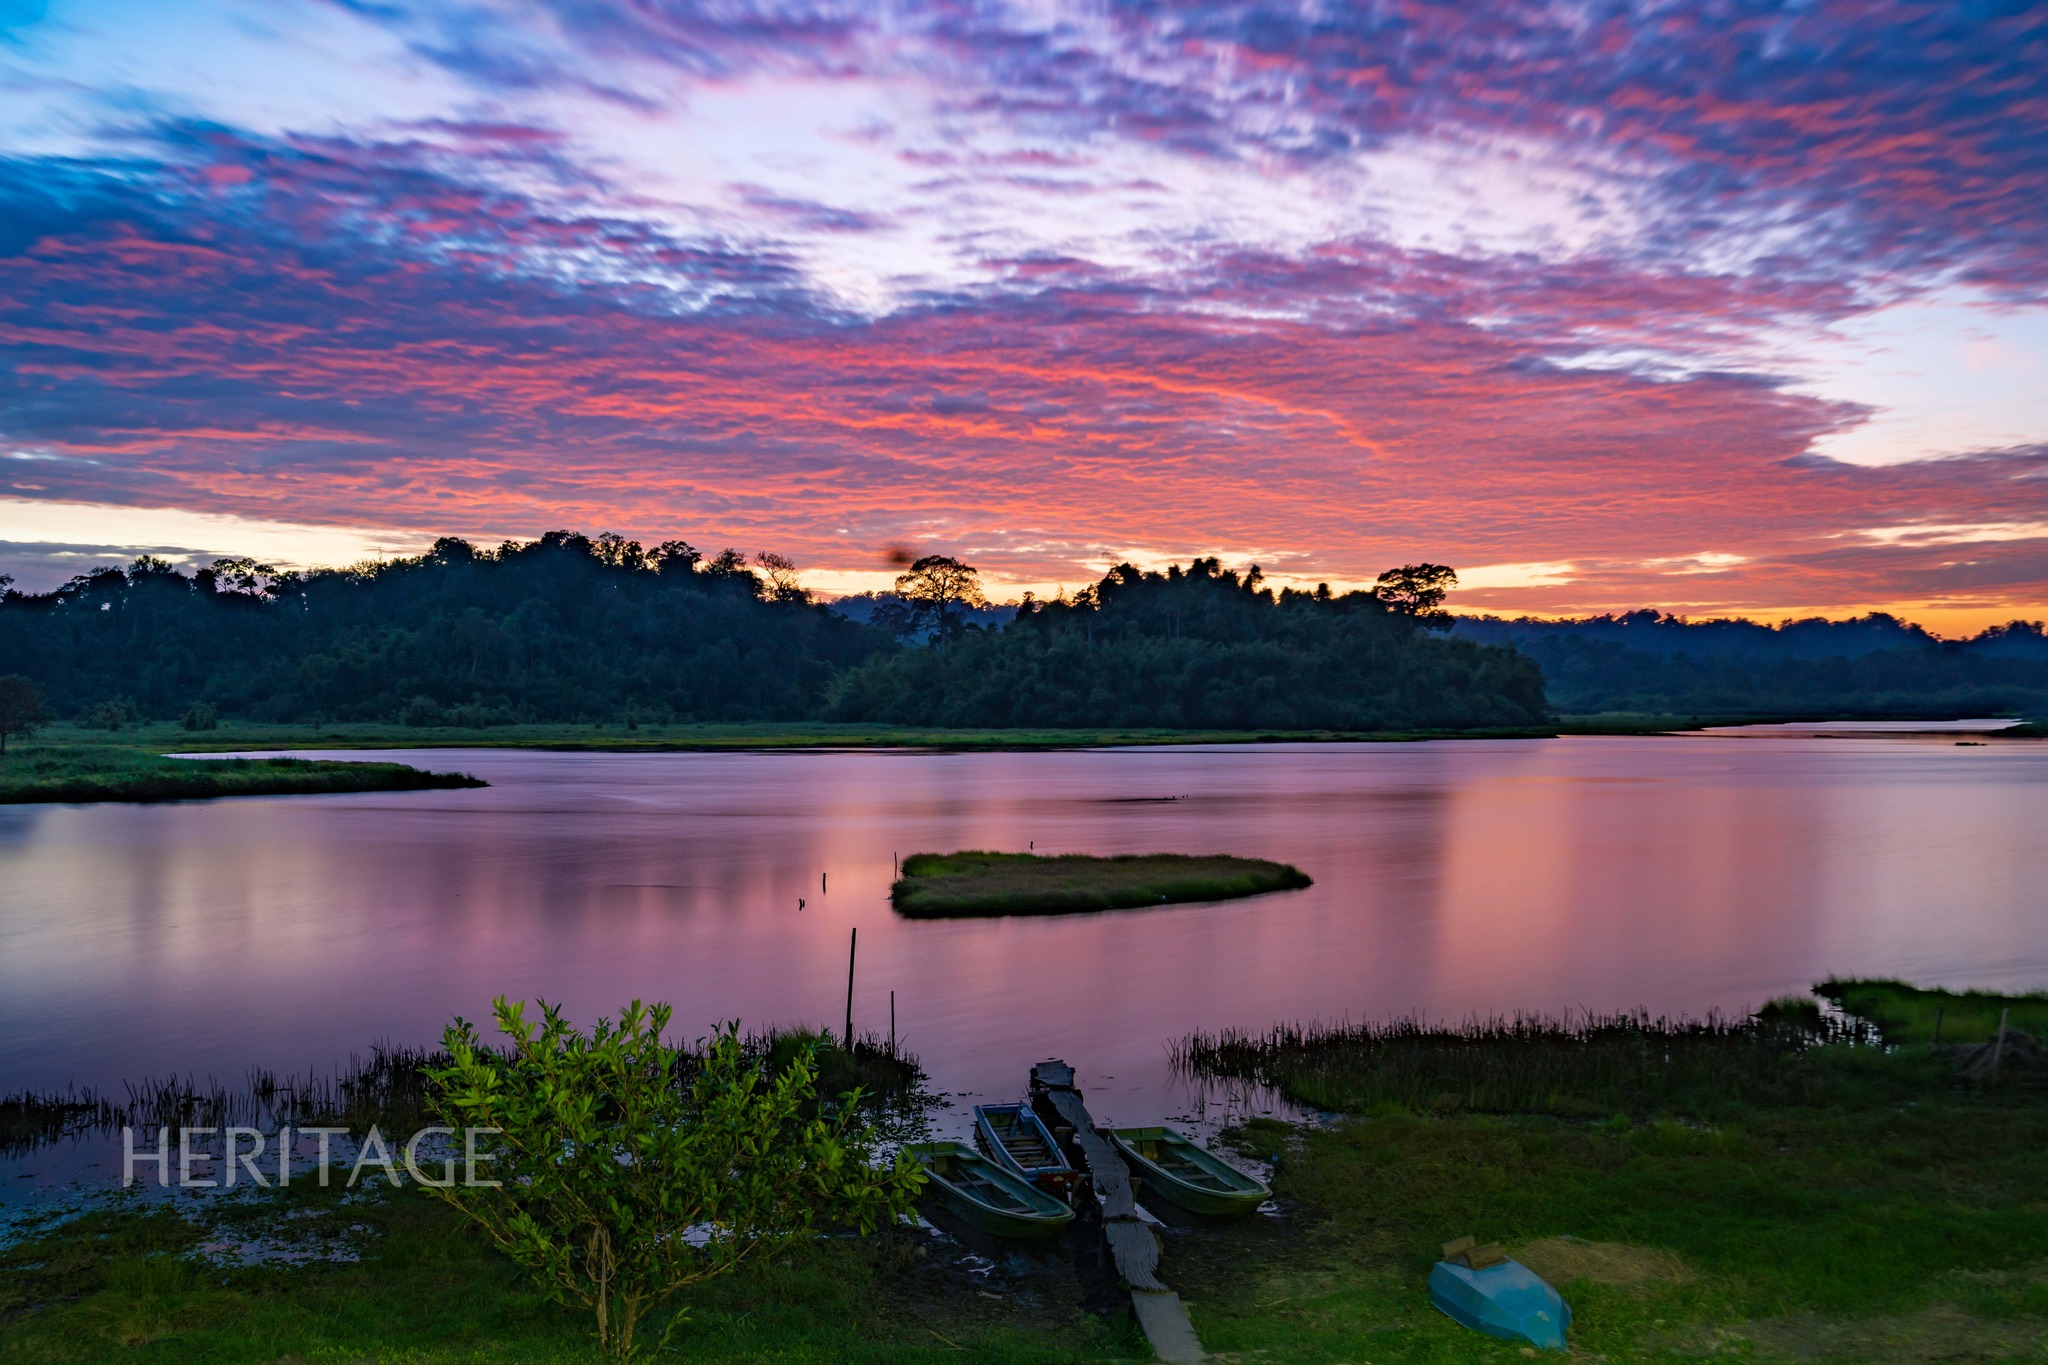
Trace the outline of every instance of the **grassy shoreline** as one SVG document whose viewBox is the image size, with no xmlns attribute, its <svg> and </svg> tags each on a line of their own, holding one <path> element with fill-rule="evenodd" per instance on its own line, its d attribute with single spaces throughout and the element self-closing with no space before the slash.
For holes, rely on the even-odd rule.
<svg viewBox="0 0 2048 1365">
<path fill-rule="evenodd" d="M 1164 854 L 1107 857 L 1079 854 L 1045 855 L 966 850 L 950 854 L 916 853 L 904 859 L 890 898 L 896 912 L 912 919 L 1073 913 L 1235 899 L 1312 885 L 1310 878 L 1292 865 L 1241 857 Z"/>
<path fill-rule="evenodd" d="M 575 752 L 692 752 L 899 749 L 945 752 L 1000 752 L 1173 745 L 1240 745 L 1282 743 L 1407 743 L 1444 740 L 1519 740 L 1582 736 L 1650 736 L 1691 732 L 1717 726 L 1803 722 L 1813 718 L 1775 715 L 1672 715 L 1612 713 L 1559 717 L 1553 725 L 1461 730 L 1349 731 L 1179 730 L 1134 728 L 931 728 L 862 723 L 780 722 L 662 724 L 562 723 L 417 727 L 385 722 L 283 723 L 224 720 L 213 730 L 187 731 L 167 721 L 135 723 L 113 732 L 64 723 L 47 727 L 41 742 L 63 746 L 128 748 L 157 753 L 211 753 L 270 750 L 499 748 Z M 1999 740 L 2048 737 L 2048 729 L 2033 724 L 1997 733 Z"/>
<path fill-rule="evenodd" d="M 480 787 L 488 784 L 468 774 L 427 771 L 400 763 L 323 761 L 288 758 L 254 759 L 177 759 L 137 746 L 16 743 L 0 763 L 0 804 L 178 801 L 230 797 L 412 791 Z"/>
<path fill-rule="evenodd" d="M 1781 1001 L 1758 1017 L 1704 1027 L 1632 1016 L 1498 1027 L 1292 1030 L 1238 1041 L 1257 1050 L 1372 1053 L 1320 1123 L 1248 1118 L 1222 1134 L 1244 1156 L 1271 1163 L 1279 1215 L 1164 1231 L 1163 1268 L 1216 1359 L 1330 1365 L 1445 1365 L 1526 1360 L 1519 1346 L 1466 1333 L 1430 1307 L 1422 1286 L 1442 1240 L 1465 1233 L 1496 1241 L 1557 1285 L 1574 1308 L 1573 1355 L 1596 1361 L 1694 1362 L 1719 1358 L 1843 1365 L 2042 1360 L 2048 1316 L 2048 1086 L 1962 1084 L 1939 1049 L 1878 1044 L 1869 1031 Z M 111 1208 L 0 1252 L 0 1358 L 55 1365 L 110 1359 L 248 1365 L 304 1361 L 567 1362 L 594 1359 L 582 1318 L 547 1303 L 447 1207 L 408 1191 L 295 1185 L 256 1201 Z M 1091 1299 L 1064 1252 L 991 1261 L 904 1228 L 871 1238 L 825 1237 L 690 1294 L 691 1316 L 664 1357 L 706 1362 L 1127 1361 L 1149 1358 L 1114 1296 Z M 1500 1059 L 1533 1078 L 1441 1104 L 1432 1068 L 1501 1081 Z M 1644 1076 L 1675 1064 L 1686 1085 L 1645 1086 Z M 1790 1066 L 1759 1056 L 1757 1040 L 1794 1052 Z"/>
</svg>

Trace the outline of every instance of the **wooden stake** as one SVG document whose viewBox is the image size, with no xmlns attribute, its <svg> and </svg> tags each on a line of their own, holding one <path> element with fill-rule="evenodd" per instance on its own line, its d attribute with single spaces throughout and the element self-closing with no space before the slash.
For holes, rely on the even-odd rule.
<svg viewBox="0 0 2048 1365">
<path fill-rule="evenodd" d="M 889 993 L 890 1007 L 890 1052 L 893 1059 L 896 1052 L 896 1027 L 895 992 L 893 988 Z"/>
<path fill-rule="evenodd" d="M 1995 1039 L 1989 1074 L 1989 1083 L 1995 1085 L 1997 1081 L 2003 1046 L 2007 1032 L 2009 1016 L 2009 1006 L 2001 1010 L 2001 1019 Z"/>
<path fill-rule="evenodd" d="M 851 931 L 849 950 L 849 963 L 845 1023 L 845 1047 L 850 1054 L 853 1049 L 853 1025 L 852 1021 L 855 957 L 857 946 L 857 926 Z"/>
<path fill-rule="evenodd" d="M 1939 1046 L 1944 1013 L 1943 1007 L 1938 1007 L 1933 1033 L 1933 1043 Z"/>
</svg>

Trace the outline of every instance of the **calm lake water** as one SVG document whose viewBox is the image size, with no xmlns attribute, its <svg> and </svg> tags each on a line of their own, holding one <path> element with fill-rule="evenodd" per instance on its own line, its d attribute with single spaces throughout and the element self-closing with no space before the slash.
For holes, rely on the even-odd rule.
<svg viewBox="0 0 2048 1365">
<path fill-rule="evenodd" d="M 802 753 L 604 755 L 490 750 L 376 754 L 478 773 L 488 790 L 154 805 L 0 807 L 0 1091 L 184 1072 L 238 1079 L 249 1066 L 329 1069 L 373 1040 L 430 1041 L 452 1013 L 483 1020 L 494 992 L 559 1000 L 583 1023 L 635 996 L 676 1001 L 680 1028 L 841 1020 L 850 929 L 859 927 L 855 1025 L 886 1031 L 893 988 L 899 1028 L 944 1091 L 1006 1097 L 1022 1091 L 1030 1062 L 1055 1054 L 1078 1065 L 1098 1119 L 1153 1121 L 1187 1106 L 1166 1068 L 1166 1042 L 1189 1029 L 1297 1019 L 1644 1006 L 1657 1013 L 1745 1008 L 1831 973 L 1887 974 L 1959 986 L 2037 987 L 2048 977 L 2048 743 L 1711 735 L 1542 741 L 1165 748 L 1018 754 Z M 899 921 L 885 899 L 896 853 L 1030 844 L 1042 852 L 1222 851 L 1292 861 L 1316 878 L 1313 888 L 1240 902 L 1077 916 L 946 922 Z"/>
</svg>

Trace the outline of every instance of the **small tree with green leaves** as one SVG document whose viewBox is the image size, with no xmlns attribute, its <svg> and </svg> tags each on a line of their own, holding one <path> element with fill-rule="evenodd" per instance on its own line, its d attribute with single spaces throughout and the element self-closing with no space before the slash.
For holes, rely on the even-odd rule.
<svg viewBox="0 0 2048 1365">
<path fill-rule="evenodd" d="M 435 1109 L 450 1126 L 494 1130 L 479 1146 L 493 1161 L 478 1163 L 474 1178 L 499 1181 L 495 1188 L 454 1183 L 432 1190 L 466 1214 L 558 1301 L 594 1310 L 599 1347 L 614 1361 L 631 1357 L 641 1320 L 674 1294 L 830 1224 L 870 1230 L 908 1211 L 922 1177 L 908 1160 L 876 1164 L 872 1133 L 854 1120 L 855 1095 L 826 1115 L 815 1102 L 816 1059 L 807 1047 L 776 1075 L 744 1052 L 734 1024 L 690 1050 L 663 1041 L 673 1008 L 632 1001 L 615 1024 L 602 1018 L 586 1036 L 543 1001 L 537 1027 L 524 1018 L 524 1002 L 494 1001 L 497 1026 L 512 1042 L 504 1052 L 486 1048 L 470 1024 L 458 1018 L 443 1035 L 451 1065 L 429 1073 Z"/>
<path fill-rule="evenodd" d="M 0 757 L 5 757 L 7 740 L 11 737 L 27 737 L 52 718 L 34 681 L 23 675 L 0 676 Z"/>
</svg>

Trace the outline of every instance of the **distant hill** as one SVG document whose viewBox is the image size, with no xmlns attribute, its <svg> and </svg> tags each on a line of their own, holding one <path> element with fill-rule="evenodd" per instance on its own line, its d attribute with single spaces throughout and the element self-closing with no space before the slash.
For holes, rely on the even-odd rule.
<svg viewBox="0 0 2048 1365">
<path fill-rule="evenodd" d="M 1691 621 L 1646 610 L 1617 615 L 1555 621 L 1460 616 L 1450 631 L 1455 638 L 1517 649 L 1536 661 L 1543 671 L 1549 702 L 1565 714 L 1628 711 L 1686 715 L 1928 717 L 1995 714 L 2048 715 L 2048 638 L 2040 623 L 2015 621 L 1962 641 L 1941 641 L 1917 626 L 1881 613 L 1837 622 L 1814 618 L 1773 626 L 1741 619 Z"/>
</svg>

